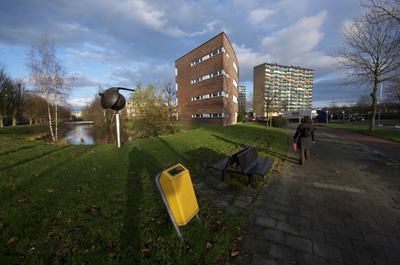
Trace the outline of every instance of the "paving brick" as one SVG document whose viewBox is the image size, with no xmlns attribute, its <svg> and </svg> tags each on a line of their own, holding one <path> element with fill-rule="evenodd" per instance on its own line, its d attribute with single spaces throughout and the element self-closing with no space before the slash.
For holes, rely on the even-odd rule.
<svg viewBox="0 0 400 265">
<path fill-rule="evenodd" d="M 337 234 L 348 238 L 353 239 L 364 240 L 363 236 L 362 235 L 360 230 L 355 229 L 342 226 L 336 226 L 336 230 Z"/>
<path fill-rule="evenodd" d="M 246 240 L 245 245 L 244 243 L 243 248 L 249 250 L 253 251 L 258 254 L 261 254 L 266 253 L 270 245 L 268 242 L 256 239 L 251 237 L 247 237 Z"/>
<path fill-rule="evenodd" d="M 243 211 L 243 209 L 238 208 L 234 206 L 230 206 L 229 208 L 229 212 L 234 215 L 240 215 Z"/>
<path fill-rule="evenodd" d="M 343 262 L 343 259 L 341 251 L 339 248 L 325 244 L 317 242 L 313 242 L 313 253 L 316 255 L 326 258 L 336 261 L 341 262 Z"/>
<path fill-rule="evenodd" d="M 352 212 L 354 212 L 354 210 L 353 208 L 346 210 L 345 207 L 340 206 L 340 210 L 336 210 L 332 209 L 328 210 L 330 211 L 330 215 L 340 218 L 342 218 L 353 219 Z"/>
<path fill-rule="evenodd" d="M 249 236 L 258 237 L 260 236 L 262 231 L 262 227 L 254 225 L 252 225 L 244 227 L 244 230 Z"/>
<path fill-rule="evenodd" d="M 291 214 L 297 215 L 299 212 L 298 208 L 294 208 L 289 206 L 284 206 L 282 205 L 280 209 L 283 212 Z"/>
<path fill-rule="evenodd" d="M 246 208 L 251 204 L 248 201 L 236 200 L 232 205 L 236 207 L 242 208 Z"/>
<path fill-rule="evenodd" d="M 289 235 L 286 240 L 286 244 L 294 248 L 299 249 L 306 252 L 312 253 L 312 241 L 300 237 L 292 236 Z"/>
<path fill-rule="evenodd" d="M 255 222 L 255 224 L 263 226 L 267 226 L 268 227 L 274 228 L 276 224 L 276 221 L 273 219 L 266 217 L 258 217 Z"/>
<path fill-rule="evenodd" d="M 317 221 L 316 221 L 312 223 L 312 228 L 318 230 L 325 232 L 334 233 L 336 232 L 335 225 L 329 223 Z"/>
<path fill-rule="evenodd" d="M 321 231 L 315 230 L 311 228 L 308 227 L 300 226 L 300 236 L 309 238 L 313 240 L 313 241 L 317 241 L 320 242 L 325 243 L 325 237 L 323 232 Z"/>
<path fill-rule="evenodd" d="M 276 211 L 270 211 L 269 217 L 275 219 L 277 219 L 283 221 L 287 221 L 289 217 L 289 215 L 285 213 Z"/>
<path fill-rule="evenodd" d="M 295 263 L 296 261 L 296 251 L 294 250 L 280 245 L 272 244 L 269 253 L 270 256 L 274 258 L 278 258 L 283 260 L 289 263 Z"/>
<path fill-rule="evenodd" d="M 392 260 L 390 261 L 395 261 L 399 262 L 400 260 L 400 250 L 395 249 L 386 247 L 383 247 L 384 252 L 386 255 L 387 259 Z"/>
<path fill-rule="evenodd" d="M 264 216 L 268 216 L 268 211 L 266 209 L 255 207 L 253 207 L 251 211 L 251 213 L 256 214 L 254 215 Z"/>
<path fill-rule="evenodd" d="M 383 251 L 381 246 L 367 242 L 362 241 L 358 240 L 352 240 L 356 252 L 357 252 L 364 255 L 368 255 L 385 259 L 386 257 Z"/>
<path fill-rule="evenodd" d="M 299 264 L 302 265 L 326 265 L 328 264 L 326 260 L 324 258 L 318 257 L 314 255 L 312 255 L 305 253 L 300 252 L 299 255 Z"/>
<path fill-rule="evenodd" d="M 337 234 L 325 233 L 326 244 L 330 245 L 344 249 L 350 250 L 354 250 L 354 248 L 351 239 L 348 238 Z"/>
<path fill-rule="evenodd" d="M 357 253 L 353 251 L 346 250 L 342 250 L 342 254 L 345 262 L 346 264 L 357 265 L 375 265 L 373 258 L 369 255 L 364 255 Z"/>
<path fill-rule="evenodd" d="M 400 239 L 396 237 L 389 237 L 389 239 L 394 247 L 395 248 L 400 250 Z"/>
<path fill-rule="evenodd" d="M 269 229 L 267 229 L 262 233 L 262 237 L 266 239 L 267 240 L 274 241 L 279 243 L 284 244 L 285 239 L 284 235 L 282 231 L 273 230 Z"/>
<path fill-rule="evenodd" d="M 370 227 L 369 226 L 366 222 L 356 220 L 348 219 L 344 219 L 345 225 L 346 227 L 356 229 L 356 230 L 371 231 Z"/>
<path fill-rule="evenodd" d="M 311 210 L 312 211 L 301 209 L 300 211 L 300 215 L 304 217 L 305 217 L 315 220 L 320 219 L 320 214 Z"/>
<path fill-rule="evenodd" d="M 237 256 L 229 261 L 231 264 L 236 265 L 249 265 L 251 261 L 251 257 L 249 256 L 243 256 L 239 255 Z M 240 259 L 236 257 L 240 256 L 238 257 L 240 257 Z M 256 255 L 258 254 L 253 254 Z"/>
<path fill-rule="evenodd" d="M 286 199 L 280 198 L 274 198 L 273 202 L 277 204 L 289 206 L 290 205 L 290 201 Z"/>
<path fill-rule="evenodd" d="M 375 263 L 375 265 L 396 265 L 400 264 L 398 262 L 390 261 L 388 260 L 375 257 L 373 257 L 373 259 Z"/>
<path fill-rule="evenodd" d="M 370 230 L 374 233 L 388 236 L 397 237 L 396 234 L 395 229 L 392 228 L 388 226 L 382 226 L 378 224 L 369 224 Z"/>
<path fill-rule="evenodd" d="M 264 202 L 262 205 L 262 207 L 269 209 L 276 210 L 278 210 L 282 207 L 278 204 L 269 202 Z"/>
<path fill-rule="evenodd" d="M 290 233 L 297 235 L 299 235 L 299 226 L 295 225 L 291 225 L 285 222 L 279 222 L 276 228 L 280 231 L 282 231 Z"/>
<path fill-rule="evenodd" d="M 275 261 L 276 260 L 267 259 L 260 255 L 256 254 L 254 254 L 253 259 L 252 257 L 250 265 L 279 265 L 279 262 Z"/>
<path fill-rule="evenodd" d="M 332 215 L 322 214 L 321 215 L 321 220 L 324 222 L 336 225 L 341 225 L 343 226 L 344 224 L 343 219 L 340 217 Z"/>
<path fill-rule="evenodd" d="M 289 218 L 290 222 L 293 224 L 309 227 L 311 227 L 311 221 L 309 219 L 293 215 L 292 214 Z"/>
<path fill-rule="evenodd" d="M 381 235 L 370 232 L 364 231 L 362 231 L 363 236 L 365 241 L 383 246 L 390 247 L 392 248 L 393 246 L 388 237 L 384 235 Z"/>
</svg>

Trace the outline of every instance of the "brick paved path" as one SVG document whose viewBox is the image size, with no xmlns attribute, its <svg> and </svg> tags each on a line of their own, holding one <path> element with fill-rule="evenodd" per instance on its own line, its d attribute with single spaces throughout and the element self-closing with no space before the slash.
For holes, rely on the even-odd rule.
<svg viewBox="0 0 400 265">
<path fill-rule="evenodd" d="M 288 145 L 286 161 L 281 173 L 275 173 L 269 176 L 268 185 L 257 194 L 254 189 L 246 187 L 242 194 L 230 191 L 227 185 L 220 182 L 221 172 L 212 169 L 206 170 L 200 174 L 196 191 L 206 194 L 209 199 L 215 199 L 217 205 L 228 206 L 232 214 L 241 215 L 247 219 L 246 234 L 243 240 L 242 253 L 238 258 L 230 260 L 231 264 L 248 264 L 252 265 L 265 264 L 364 264 L 400 264 L 400 164 L 368 149 L 338 137 L 317 130 L 317 140 L 311 152 L 312 159 L 304 166 L 299 166 L 297 158 L 298 152 L 294 153 L 292 147 Z M 289 139 L 294 135 L 295 126 L 287 129 Z"/>
</svg>

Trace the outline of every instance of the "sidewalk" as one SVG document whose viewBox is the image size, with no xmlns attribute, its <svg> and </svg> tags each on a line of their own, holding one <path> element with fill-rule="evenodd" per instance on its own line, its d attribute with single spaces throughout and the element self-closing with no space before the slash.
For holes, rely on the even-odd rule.
<svg viewBox="0 0 400 265">
<path fill-rule="evenodd" d="M 254 189 L 247 187 L 241 194 L 231 191 L 226 184 L 220 182 L 222 172 L 211 169 L 201 172 L 198 176 L 196 191 L 204 194 L 210 199 L 215 200 L 217 205 L 228 206 L 232 214 L 244 216 L 247 221 L 246 233 L 238 256 L 228 262 L 232 264 L 242 265 L 275 264 L 377 264 L 400 264 L 400 164 L 382 155 L 347 140 L 317 130 L 316 143 L 311 151 L 312 158 L 304 167 L 298 164 L 298 152 L 294 153 L 292 146 L 287 145 L 287 158 L 281 173 L 270 174 L 267 185 L 257 195 Z M 290 144 L 295 130 L 295 126 L 286 129 Z"/>
</svg>

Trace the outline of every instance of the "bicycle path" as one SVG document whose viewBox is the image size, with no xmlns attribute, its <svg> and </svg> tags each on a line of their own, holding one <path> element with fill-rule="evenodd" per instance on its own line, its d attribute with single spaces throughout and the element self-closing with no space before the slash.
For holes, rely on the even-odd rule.
<svg viewBox="0 0 400 265">
<path fill-rule="evenodd" d="M 241 242 L 238 255 L 229 259 L 226 264 L 244 265 L 313 264 L 323 265 L 354 264 L 372 264 L 376 265 L 387 264 L 398 264 L 400 256 L 400 164 L 384 156 L 345 139 L 326 133 L 321 130 L 316 131 L 316 142 L 311 150 L 311 160 L 301 167 L 298 162 L 298 152 L 294 152 L 291 142 L 296 126 L 287 127 L 288 143 L 283 166 L 268 176 L 267 185 L 258 192 L 244 183 L 244 192 L 233 189 L 227 184 L 221 182 L 221 172 L 213 169 L 204 170 L 195 177 L 196 191 L 203 194 L 209 199 L 214 201 L 217 206 L 228 207 L 231 214 L 242 216 L 246 221 L 245 233 Z M 227 177 L 229 183 L 230 173 Z"/>
<path fill-rule="evenodd" d="M 400 163 L 400 143 L 376 137 L 363 134 L 336 129 L 318 126 L 315 126 L 317 129 L 327 133 L 332 134 L 357 143 L 362 145 L 375 151 L 390 157 Z"/>
</svg>

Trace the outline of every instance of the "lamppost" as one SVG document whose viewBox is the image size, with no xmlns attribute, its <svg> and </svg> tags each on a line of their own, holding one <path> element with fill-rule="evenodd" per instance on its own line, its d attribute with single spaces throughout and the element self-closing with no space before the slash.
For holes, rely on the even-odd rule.
<svg viewBox="0 0 400 265">
<path fill-rule="evenodd" d="M 119 89 L 127 90 L 130 91 L 134 92 L 135 90 L 119 87 L 112 87 L 101 93 L 98 94 L 101 96 L 101 105 L 104 109 L 111 108 L 111 109 L 116 111 L 115 117 L 116 125 L 116 144 L 117 148 L 121 148 L 120 126 L 120 121 L 119 110 L 123 109 L 125 107 L 126 101 L 123 95 L 119 94 Z"/>
</svg>

